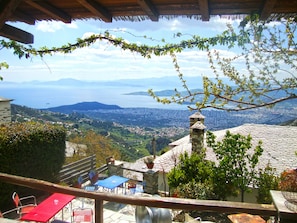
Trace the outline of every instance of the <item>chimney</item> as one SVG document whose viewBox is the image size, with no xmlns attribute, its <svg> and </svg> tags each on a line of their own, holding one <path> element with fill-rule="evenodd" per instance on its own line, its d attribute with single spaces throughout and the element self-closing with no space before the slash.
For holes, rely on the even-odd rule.
<svg viewBox="0 0 297 223">
<path fill-rule="evenodd" d="M 196 152 L 199 153 L 203 150 L 204 146 L 204 135 L 206 127 L 204 124 L 204 121 L 205 117 L 199 112 L 197 112 L 195 113 L 189 117 L 190 119 L 190 141 L 192 144 L 192 152 Z"/>
<path fill-rule="evenodd" d="M 192 133 L 191 141 L 192 143 L 192 152 L 201 153 L 204 147 L 204 134 L 206 127 L 201 121 L 197 121 L 194 125 L 191 126 L 190 130 Z"/>
<path fill-rule="evenodd" d="M 198 121 L 200 121 L 203 125 L 204 123 L 204 121 L 205 117 L 199 112 L 197 112 L 193 114 L 189 117 L 190 121 L 190 142 L 192 139 L 192 129 L 191 127 Z"/>
</svg>

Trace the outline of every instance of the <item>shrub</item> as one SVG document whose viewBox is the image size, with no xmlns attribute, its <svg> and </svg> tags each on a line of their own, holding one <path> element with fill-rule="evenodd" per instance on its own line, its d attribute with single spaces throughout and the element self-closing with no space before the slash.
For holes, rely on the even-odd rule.
<svg viewBox="0 0 297 223">
<path fill-rule="evenodd" d="M 175 191 L 178 195 L 178 197 L 188 198 L 193 199 L 203 199 L 205 200 L 218 199 L 217 195 L 214 192 L 213 186 L 212 182 L 204 182 L 204 183 L 192 181 L 185 184 L 181 185 L 178 186 Z"/>
<path fill-rule="evenodd" d="M 21 176 L 55 182 L 58 174 L 65 160 L 65 144 L 66 132 L 62 127 L 49 124 L 44 124 L 33 122 L 28 122 L 24 123 L 12 123 L 0 126 L 0 172 Z M 1 201 L 4 203 L 11 199 L 12 190 L 16 190 L 15 186 L 2 183 L 0 185 L 0 193 Z"/>
<path fill-rule="evenodd" d="M 263 171 L 261 168 L 259 171 L 259 175 L 256 184 L 258 188 L 257 202 L 259 203 L 268 204 L 272 203 L 272 198 L 270 194 L 270 190 L 276 190 L 278 189 L 279 179 L 280 181 L 279 177 L 276 176 L 276 169 L 271 167 L 269 162 Z"/>
<path fill-rule="evenodd" d="M 179 159 L 179 163 L 167 174 L 169 187 L 171 188 L 171 191 L 176 191 L 182 193 L 185 198 L 188 195 L 194 198 L 202 197 L 204 196 L 205 192 L 200 190 L 194 191 L 202 185 L 209 185 L 209 189 L 212 189 L 212 179 L 214 167 L 214 163 L 205 159 L 205 154 L 203 151 L 201 154 L 193 153 L 190 155 L 187 153 L 181 155 Z M 188 190 L 185 185 L 191 186 Z M 199 195 L 199 193 L 200 192 L 203 194 Z M 209 194 L 209 192 L 206 193 Z"/>
</svg>

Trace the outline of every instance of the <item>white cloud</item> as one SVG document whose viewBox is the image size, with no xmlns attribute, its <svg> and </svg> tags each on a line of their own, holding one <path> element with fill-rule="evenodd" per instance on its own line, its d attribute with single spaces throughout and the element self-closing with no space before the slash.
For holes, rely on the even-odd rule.
<svg viewBox="0 0 297 223">
<path fill-rule="evenodd" d="M 76 50 L 69 54 L 65 54 L 57 53 L 52 56 L 46 56 L 43 61 L 38 58 L 33 57 L 31 62 L 27 60 L 16 60 L 15 64 L 8 62 L 12 65 L 9 70 L 5 71 L 5 80 L 23 81 L 24 80 L 54 80 L 69 77 L 84 80 L 109 80 L 169 76 L 177 76 L 172 60 L 169 56 L 152 57 L 151 59 L 147 59 L 136 53 L 132 53 L 128 50 L 123 50 L 110 44 L 106 41 L 98 41 L 88 47 Z M 108 29 L 111 35 L 121 37 L 129 42 L 134 43 L 163 44 L 160 40 L 164 38 L 168 42 L 174 42 L 189 38 L 189 35 L 197 34 L 202 36 L 213 35 L 220 29 L 225 30 L 225 25 L 228 20 L 217 20 L 213 17 L 210 22 L 205 22 L 195 19 L 177 19 L 167 20 L 163 19 L 158 22 L 152 22 L 148 21 L 136 23 L 126 22 L 116 22 L 111 24 L 107 24 L 99 21 L 79 21 L 69 24 L 65 24 L 61 22 L 38 22 L 34 28 L 45 33 L 35 34 L 38 39 L 35 44 L 59 46 L 68 42 L 73 43 L 77 37 L 85 38 Z M 199 75 L 207 73 L 209 69 L 206 53 L 198 50 L 187 50 L 177 55 L 180 64 L 185 76 Z M 173 38 L 174 33 L 181 32 L 185 34 L 182 38 Z M 151 36 L 153 40 L 148 40 Z"/>
<path fill-rule="evenodd" d="M 36 24 L 36 29 L 43 32 L 55 32 L 62 29 L 66 28 L 77 29 L 78 27 L 76 23 L 77 22 L 73 22 L 69 24 L 64 23 L 60 21 L 41 21 Z"/>
</svg>

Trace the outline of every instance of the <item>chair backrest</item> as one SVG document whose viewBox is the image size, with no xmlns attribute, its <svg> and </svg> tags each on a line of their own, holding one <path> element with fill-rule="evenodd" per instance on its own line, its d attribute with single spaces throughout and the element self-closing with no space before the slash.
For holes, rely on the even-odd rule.
<svg viewBox="0 0 297 223">
<path fill-rule="evenodd" d="M 81 176 L 79 176 L 77 180 L 79 185 L 81 185 L 83 182 L 83 177 Z"/>
<path fill-rule="evenodd" d="M 27 207 L 32 207 L 37 206 L 36 197 L 34 195 L 30 195 L 25 197 L 19 197 L 19 196 L 15 191 L 12 195 L 13 202 L 15 203 L 16 208 L 18 208 L 20 210 L 26 207 L 27 212 L 30 209 Z"/>
<path fill-rule="evenodd" d="M 91 170 L 89 173 L 89 179 L 91 183 L 92 184 L 96 183 L 98 180 L 98 174 L 95 170 Z"/>
<path fill-rule="evenodd" d="M 14 202 L 16 207 L 22 206 L 19 196 L 15 191 L 12 195 L 13 202 Z"/>
<path fill-rule="evenodd" d="M 88 222 L 92 223 L 93 221 L 93 210 L 90 208 L 76 208 L 78 209 L 73 209 L 72 214 L 72 222 L 77 223 L 84 222 Z"/>
</svg>

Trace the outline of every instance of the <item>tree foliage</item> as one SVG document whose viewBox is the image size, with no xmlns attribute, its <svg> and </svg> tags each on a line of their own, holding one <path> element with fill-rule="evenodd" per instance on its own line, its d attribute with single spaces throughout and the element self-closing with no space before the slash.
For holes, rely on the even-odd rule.
<svg viewBox="0 0 297 223">
<path fill-rule="evenodd" d="M 258 175 L 257 183 L 256 184 L 258 188 L 257 202 L 259 203 L 266 204 L 271 204 L 273 201 L 270 192 L 270 190 L 278 190 L 279 183 L 280 179 L 281 178 L 276 175 L 276 169 L 271 167 L 270 163 L 268 163 L 264 169 L 260 169 Z"/>
<path fill-rule="evenodd" d="M 222 141 L 216 141 L 216 136 L 212 132 L 208 131 L 207 134 L 207 145 L 212 148 L 214 152 L 219 163 L 216 169 L 216 185 L 220 188 L 217 192 L 224 196 L 228 195 L 235 190 L 239 190 L 241 194 L 241 201 L 244 202 L 244 192 L 248 191 L 249 186 L 253 184 L 256 178 L 257 171 L 256 167 L 259 161 L 259 157 L 263 154 L 263 150 L 261 146 L 263 142 L 259 141 L 252 152 L 252 137 L 249 135 L 245 136 L 238 134 L 233 134 L 229 131 L 227 131 Z"/>
<path fill-rule="evenodd" d="M 245 136 L 238 134 L 233 134 L 227 131 L 224 137 L 221 141 L 217 141 L 215 135 L 208 130 L 206 142 L 208 147 L 212 148 L 216 156 L 218 163 L 216 164 L 212 161 L 206 160 L 206 155 L 205 150 L 198 154 L 193 152 L 190 156 L 187 152 L 180 156 L 176 166 L 167 174 L 169 187 L 175 189 L 181 195 L 186 197 L 202 199 L 206 197 L 210 199 L 218 198 L 216 199 L 226 200 L 228 196 L 236 196 L 240 193 L 242 202 L 244 202 L 244 193 L 248 191 L 249 187 L 258 181 L 258 169 L 256 168 L 263 151 L 260 140 L 253 150 L 252 147 L 252 139 L 251 135 Z M 264 187 L 262 193 L 267 192 L 268 186 Z M 204 190 L 201 190 L 202 185 L 205 185 Z M 265 179 L 263 179 L 262 183 L 266 183 Z M 265 172 L 267 176 L 269 174 Z"/>
<path fill-rule="evenodd" d="M 209 199 L 213 198 L 214 196 L 212 188 L 212 184 L 214 165 L 212 161 L 205 160 L 205 152 L 200 153 L 202 154 L 193 153 L 190 155 L 187 153 L 181 154 L 179 158 L 179 162 L 167 175 L 169 187 L 174 190 L 178 191 L 179 195 L 189 198 L 196 198 L 205 199 L 206 196 Z"/>
<path fill-rule="evenodd" d="M 87 156 L 91 155 L 96 154 L 96 163 L 98 167 L 106 163 L 106 158 L 112 156 L 116 158 L 120 157 L 119 151 L 112 147 L 111 142 L 107 138 L 102 136 L 91 130 L 88 131 L 82 135 L 78 135 L 70 139 L 70 141 L 74 143 L 86 145 L 86 150 L 84 147 L 80 148 L 77 149 L 82 151 L 75 151 L 75 153 L 72 158 L 73 159 L 80 159 L 82 155 L 83 156 Z"/>
<path fill-rule="evenodd" d="M 278 103 L 297 98 L 297 94 L 296 90 L 297 82 L 296 76 L 297 66 L 296 21 L 292 19 L 270 23 L 259 20 L 257 16 L 252 16 L 242 21 L 237 31 L 229 24 L 228 34 L 233 37 L 234 42 L 227 45 L 230 51 L 230 47 L 239 53 L 232 57 L 222 56 L 222 50 L 207 48 L 209 65 L 214 78 L 203 75 L 203 89 L 193 90 L 189 89 L 177 61 L 176 56 L 172 54 L 174 64 L 176 69 L 183 84 L 184 92 L 178 91 L 170 98 L 161 98 L 156 96 L 151 89 L 150 94 L 158 101 L 164 103 L 180 103 L 189 102 L 195 105 L 188 108 L 192 109 L 214 108 L 231 111 L 245 110 L 262 107 L 271 107 Z M 224 78 L 229 79 L 227 83 Z"/>
</svg>

